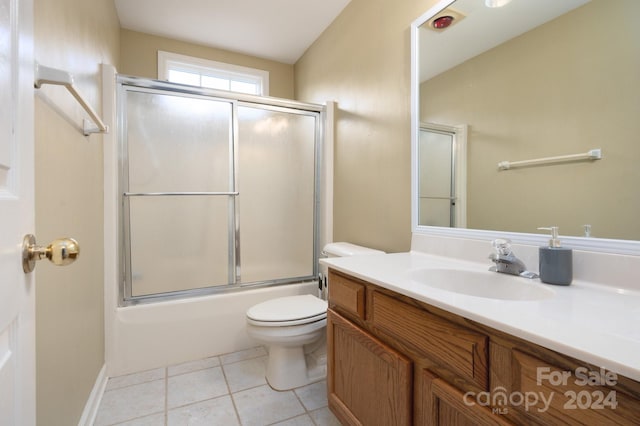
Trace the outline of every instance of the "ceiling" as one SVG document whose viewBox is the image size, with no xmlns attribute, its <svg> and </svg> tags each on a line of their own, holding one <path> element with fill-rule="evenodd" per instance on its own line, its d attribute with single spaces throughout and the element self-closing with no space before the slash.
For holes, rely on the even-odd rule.
<svg viewBox="0 0 640 426">
<path fill-rule="evenodd" d="M 484 2 L 479 0 L 457 0 L 447 11 L 453 10 L 462 14 L 464 18 L 458 19 L 458 23 L 439 33 L 429 29 L 427 25 L 422 25 L 420 33 L 420 82 L 424 81 L 506 41 L 532 29 L 590 1 L 591 0 L 521 0 L 512 2 L 503 7 L 494 9 L 485 7 Z"/>
<path fill-rule="evenodd" d="M 350 0 L 148 0 L 114 0 L 122 28 L 236 52 L 289 64 L 295 63 L 310 46 L 341 12 Z"/>
</svg>

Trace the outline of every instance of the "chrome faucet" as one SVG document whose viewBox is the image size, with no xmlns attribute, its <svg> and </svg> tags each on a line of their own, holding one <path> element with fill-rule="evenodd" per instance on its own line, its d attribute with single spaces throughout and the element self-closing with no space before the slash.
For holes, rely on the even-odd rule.
<svg viewBox="0 0 640 426">
<path fill-rule="evenodd" d="M 496 265 L 489 268 L 490 271 L 520 276 L 531 279 L 538 278 L 538 274 L 528 271 L 523 262 L 514 255 L 511 249 L 511 241 L 507 239 L 497 239 L 491 242 L 496 252 L 489 254 L 489 259 L 493 261 Z"/>
</svg>

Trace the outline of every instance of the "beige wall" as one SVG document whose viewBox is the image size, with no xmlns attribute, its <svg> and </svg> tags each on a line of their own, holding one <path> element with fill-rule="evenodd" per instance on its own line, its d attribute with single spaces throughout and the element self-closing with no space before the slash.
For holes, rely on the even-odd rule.
<svg viewBox="0 0 640 426">
<path fill-rule="evenodd" d="M 118 73 L 149 78 L 157 80 L 157 51 L 159 50 L 237 65 L 265 70 L 269 72 L 269 96 L 293 99 L 293 66 L 291 65 L 232 52 L 133 31 L 122 29 L 120 36 L 120 51 L 121 59 Z"/>
<path fill-rule="evenodd" d="M 37 423 L 44 426 L 77 424 L 90 392 L 104 362 L 103 278 L 103 174 L 102 137 L 96 134 L 85 139 L 80 129 L 84 113 L 68 92 L 61 87 L 48 86 L 35 91 L 36 236 L 39 244 L 46 244 L 59 236 L 72 236 L 80 242 L 81 254 L 76 263 L 61 269 L 43 261 L 36 269 L 37 295 L 36 300 L 37 318 Z M 114 3 L 110 0 L 35 0 L 35 59 L 41 64 L 70 71 L 74 74 L 79 90 L 99 112 L 101 103 L 99 66 L 101 62 L 117 65 L 119 28 Z"/>
<path fill-rule="evenodd" d="M 638 51 L 640 27 L 630 19 L 622 18 L 640 14 L 640 3 L 635 0 L 597 0 L 563 17 L 473 59 L 423 84 L 422 91 L 422 121 L 443 124 L 469 124 L 468 157 L 468 224 L 470 228 L 491 229 L 535 233 L 537 227 L 559 225 L 563 235 L 583 235 L 583 224 L 592 224 L 593 236 L 624 239 L 640 239 L 640 198 L 638 194 L 640 146 L 637 141 L 640 130 L 640 87 L 637 83 L 640 67 Z M 498 171 L 496 163 L 506 160 L 513 161 L 585 152 L 594 148 L 602 148 L 604 159 L 592 163 L 586 162 Z M 616 22 L 608 27 L 602 22 Z"/>
<path fill-rule="evenodd" d="M 410 191 L 410 23 L 433 5 L 437 0 L 352 0 L 342 13 L 295 65 L 295 79 L 296 99 L 311 102 L 338 101 L 335 136 L 334 241 L 343 240 L 389 251 L 405 251 L 409 249 L 411 236 Z"/>
</svg>

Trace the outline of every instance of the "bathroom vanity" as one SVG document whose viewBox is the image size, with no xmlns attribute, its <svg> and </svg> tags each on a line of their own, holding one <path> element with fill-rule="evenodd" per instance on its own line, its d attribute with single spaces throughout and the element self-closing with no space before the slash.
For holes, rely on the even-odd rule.
<svg viewBox="0 0 640 426">
<path fill-rule="evenodd" d="M 548 318 L 560 303 L 575 311 L 559 315 L 575 320 L 579 318 L 580 297 L 593 298 L 591 293 L 603 290 L 578 283 L 570 288 L 552 289 L 552 297 L 538 293 L 518 299 L 508 294 L 508 300 L 457 293 L 432 287 L 416 278 L 415 270 L 430 269 L 472 270 L 476 265 L 413 252 L 379 256 L 325 261 L 329 267 L 328 356 L 328 405 L 342 423 L 348 425 L 427 425 L 576 424 L 591 425 L 614 424 L 640 424 L 640 371 L 637 351 L 630 354 L 639 344 L 636 336 L 608 336 L 589 324 L 562 323 L 561 318 Z M 603 309 L 627 310 L 624 302 L 615 309 L 616 295 L 602 293 Z M 625 294 L 627 304 L 639 296 Z M 526 284 L 547 287 L 538 281 Z M 489 275 L 499 280 L 502 274 Z"/>
</svg>

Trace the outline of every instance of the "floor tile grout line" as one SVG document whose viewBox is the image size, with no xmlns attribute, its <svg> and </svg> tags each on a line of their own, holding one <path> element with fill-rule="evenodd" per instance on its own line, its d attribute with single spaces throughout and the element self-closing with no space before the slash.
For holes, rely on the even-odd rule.
<svg viewBox="0 0 640 426">
<path fill-rule="evenodd" d="M 221 362 L 221 366 L 225 366 L 232 365 L 242 362 L 249 361 L 257 359 L 264 357 L 267 357 L 267 355 L 258 355 L 260 356 L 250 357 L 252 358 L 247 358 L 235 361 L 222 364 Z"/>
<path fill-rule="evenodd" d="M 257 354 L 255 356 L 251 356 L 246 358 L 239 359 L 231 362 L 223 362 L 221 358 L 225 355 L 219 355 L 221 365 L 231 365 L 236 364 L 240 362 L 251 360 L 263 357 L 268 356 L 268 352 L 267 354 L 265 350 L 265 353 Z"/>
<path fill-rule="evenodd" d="M 230 388 L 227 381 L 226 376 L 223 368 L 223 375 L 225 378 L 225 383 L 229 392 L 225 394 L 212 397 L 201 400 L 194 401 L 173 407 L 169 408 L 167 402 L 167 411 L 183 408 L 194 405 L 204 402 L 214 400 L 226 396 L 233 397 L 233 395 L 261 387 L 266 386 L 273 390 L 277 392 L 281 392 L 282 391 L 277 391 L 269 386 L 268 383 L 259 384 L 231 392 Z M 288 393 L 293 390 L 289 390 Z M 302 404 L 304 409 L 304 404 Z"/>
<path fill-rule="evenodd" d="M 208 370 L 218 368 L 223 366 L 220 365 L 217 365 L 213 366 L 209 366 L 202 368 L 194 370 L 183 372 L 185 373 L 176 374 L 168 376 L 168 378 L 175 378 L 189 374 L 191 374 L 201 372 L 205 370 Z"/>
<path fill-rule="evenodd" d="M 233 399 L 233 394 L 230 387 L 226 372 L 225 371 L 224 366 L 222 363 L 222 359 L 220 359 L 221 363 L 220 367 L 227 387 L 229 397 L 233 406 L 235 415 L 239 425 L 242 425 L 242 421 L 241 421 L 237 406 L 236 405 L 234 397 Z"/>
<path fill-rule="evenodd" d="M 302 387 L 298 387 L 298 388 L 291 389 L 305 411 L 305 413 L 311 420 L 314 425 L 317 425 L 317 423 L 316 423 L 311 415 L 310 411 L 306 406 L 296 391 L 296 389 L 300 389 Z"/>
<path fill-rule="evenodd" d="M 169 383 L 169 379 L 168 368 L 170 367 L 165 367 L 165 380 L 164 411 L 163 409 L 164 415 L 164 426 L 168 426 L 168 403 Z"/>
<path fill-rule="evenodd" d="M 152 416 L 159 414 L 162 414 L 162 411 L 157 411 L 159 412 L 155 412 L 149 413 L 131 418 L 122 420 L 115 423 L 110 423 L 103 426 L 116 426 L 120 425 L 136 420 L 143 419 L 147 417 Z"/>
<path fill-rule="evenodd" d="M 105 393 L 127 388 L 134 386 L 140 385 L 153 382 L 155 381 L 159 381 L 164 379 L 164 377 L 162 378 L 156 378 L 135 383 L 133 383 L 118 387 L 110 389 L 105 389 Z M 107 379 L 109 380 L 120 377 L 125 377 L 123 376 L 115 376 L 117 377 L 112 377 Z M 137 373 L 131 373 L 134 374 L 139 374 Z M 148 371 L 152 371 L 150 370 L 145 370 Z M 160 368 L 164 368 L 166 367 L 162 367 Z"/>
<path fill-rule="evenodd" d="M 264 426 L 272 426 L 277 425 L 284 422 L 297 418 L 301 416 L 306 415 L 308 416 L 308 413 L 304 413 L 293 416 L 292 417 L 276 421 L 272 423 L 270 423 Z M 315 422 L 313 422 L 313 419 L 311 419 L 314 424 L 315 426 Z"/>
<path fill-rule="evenodd" d="M 120 391 L 120 390 L 129 388 L 135 386 L 148 384 L 150 383 L 163 381 L 166 379 L 162 378 L 159 378 L 152 380 L 121 387 L 122 388 L 111 389 L 107 391 L 105 391 L 105 394 L 109 392 Z"/>
<path fill-rule="evenodd" d="M 182 363 L 165 366 L 167 369 L 167 375 L 170 377 L 176 377 L 182 375 L 191 373 L 221 366 L 220 356 L 212 356 L 210 357 L 204 358 L 201 360 L 197 360 L 189 361 Z M 218 358 L 218 364 L 214 365 L 210 365 L 183 372 L 176 374 L 169 374 L 169 369 L 173 367 L 178 367 L 182 365 L 196 362 L 204 360 L 212 359 L 213 358 Z"/>
</svg>

